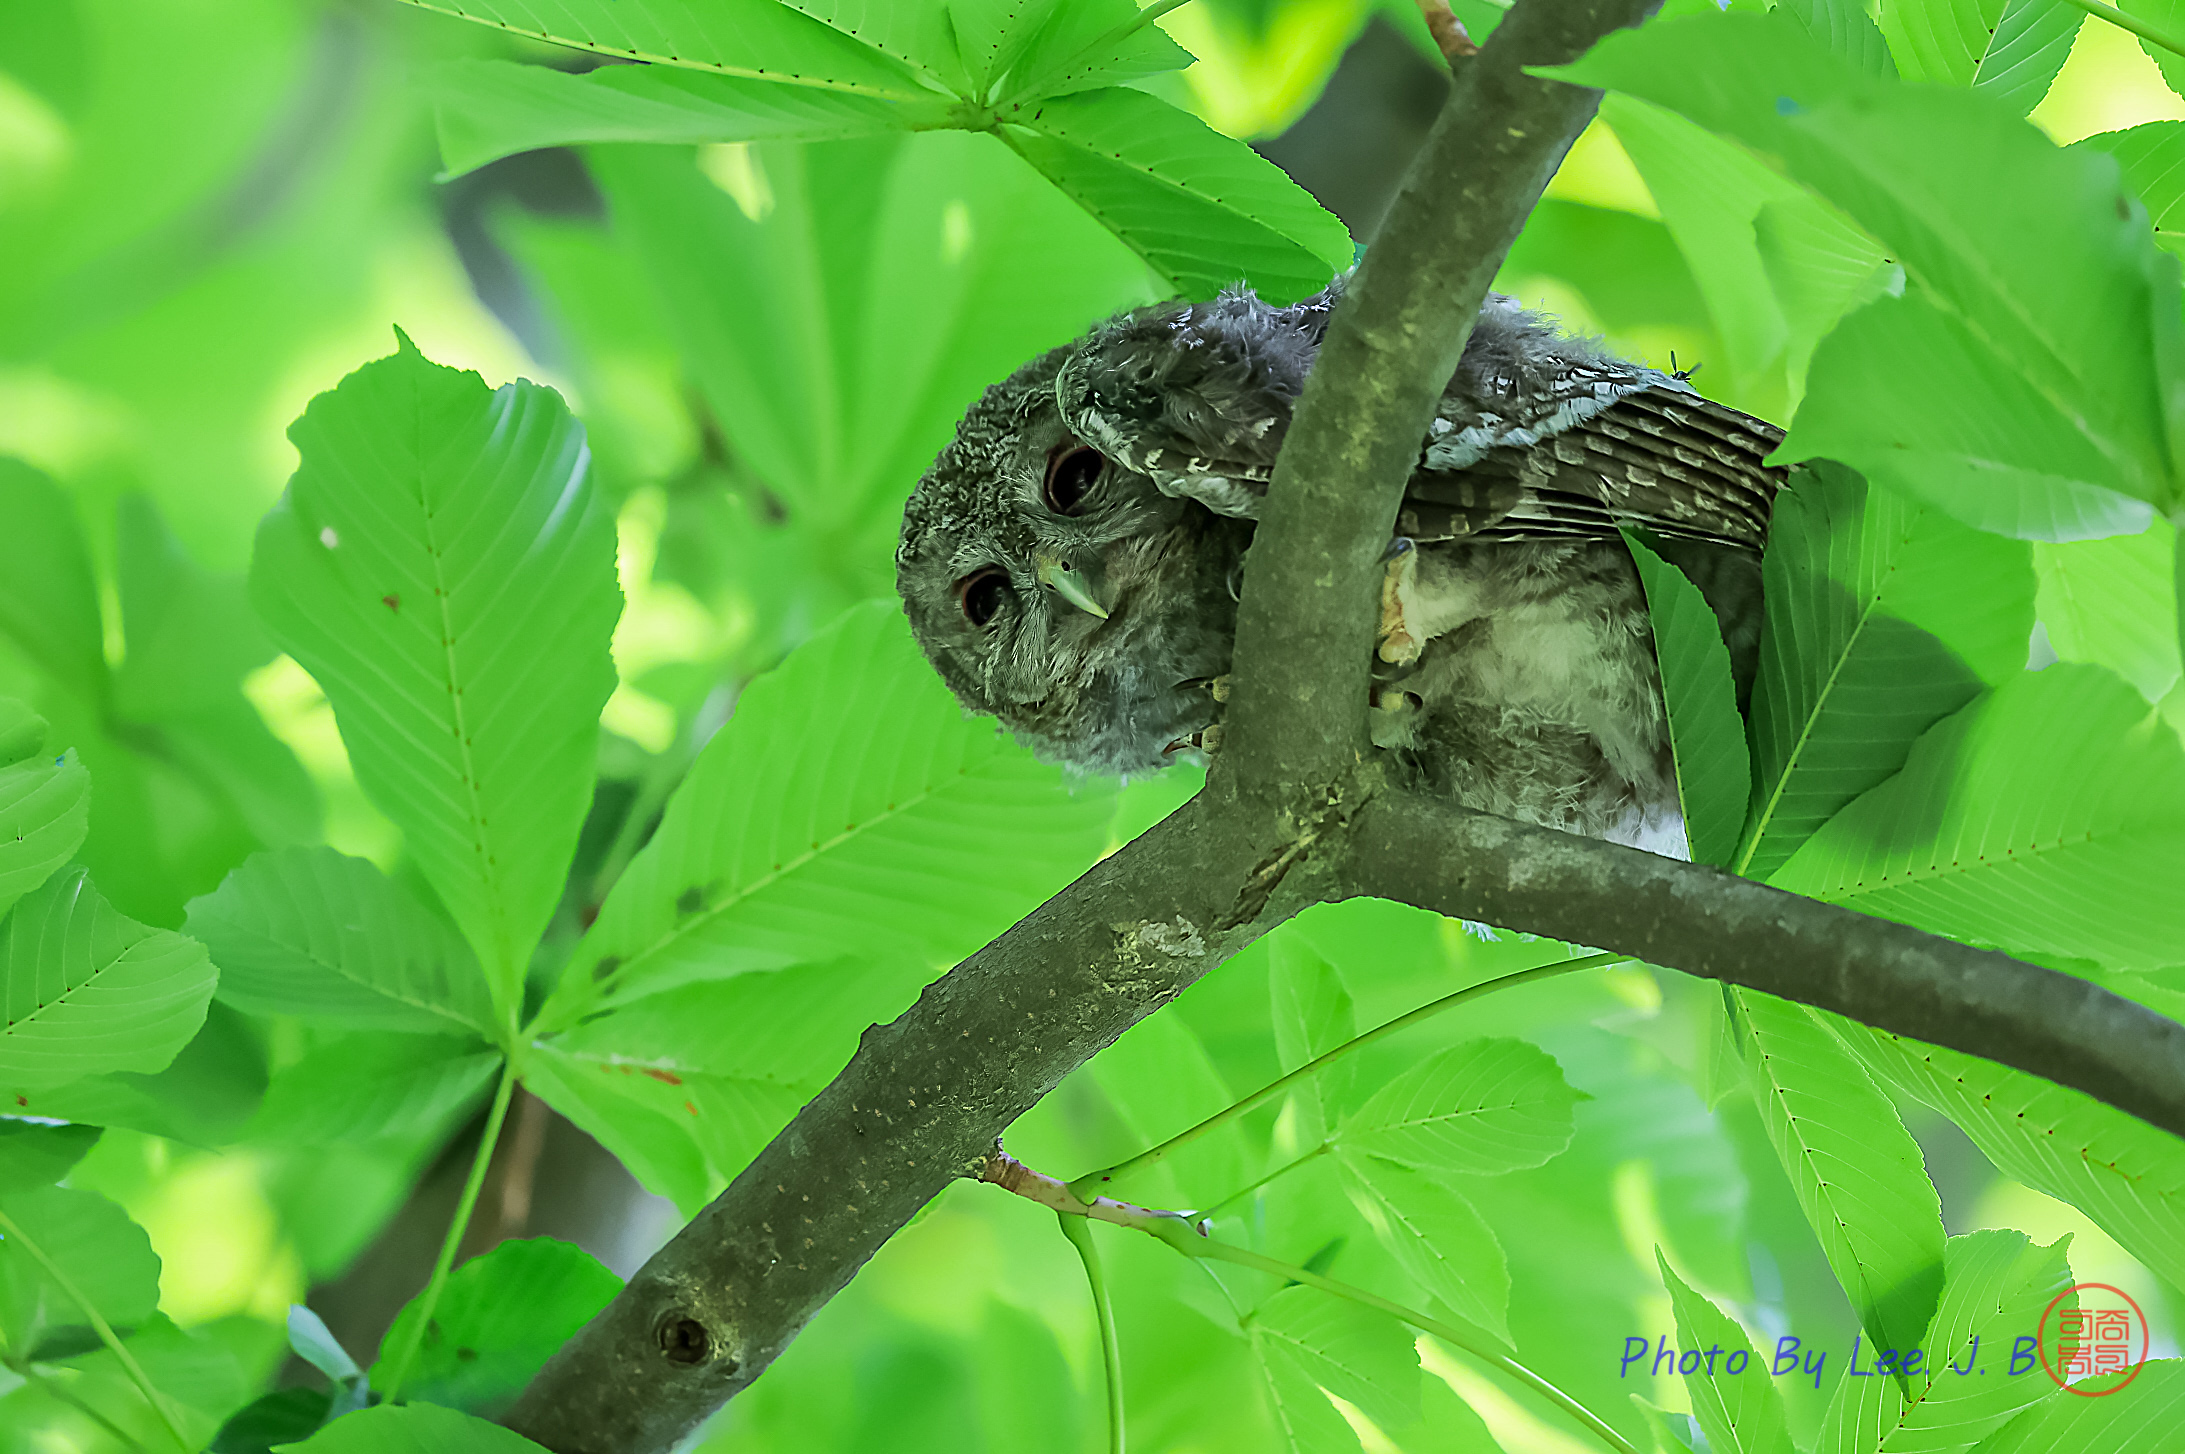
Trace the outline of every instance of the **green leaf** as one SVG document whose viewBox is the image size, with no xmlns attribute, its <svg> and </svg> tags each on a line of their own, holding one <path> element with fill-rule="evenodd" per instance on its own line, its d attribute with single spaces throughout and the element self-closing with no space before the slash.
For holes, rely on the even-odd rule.
<svg viewBox="0 0 2185 1454">
<path fill-rule="evenodd" d="M 332 1401 L 328 1390 L 298 1386 L 278 1390 L 261 1396 L 230 1416 L 207 1447 L 207 1454 L 268 1454 L 272 1448 L 305 1440 L 325 1422 Z"/>
<path fill-rule="evenodd" d="M 533 1089 L 619 1154 L 642 1162 L 648 1141 L 667 1127 L 696 1145 L 714 1175 L 724 1182 L 742 1169 L 778 1130 L 847 1063 L 866 1027 L 893 1019 L 911 1004 L 932 973 L 922 965 L 863 958 L 741 974 L 725 982 L 694 984 L 638 999 L 536 1044 L 531 1065 L 552 1064 L 556 1084 Z M 592 1087 L 568 1110 L 559 1098 L 580 1085 Z"/>
<path fill-rule="evenodd" d="M 88 830 L 90 777 L 72 751 L 55 758 L 43 754 L 47 723 L 18 701 L 0 696 L 0 917 L 21 897 L 44 882 L 78 850 Z"/>
<path fill-rule="evenodd" d="M 1012 33 L 1023 40 L 1023 53 L 1011 60 L 1004 45 L 988 72 L 997 75 L 1007 68 L 1005 102 L 1032 95 L 1052 96 L 1102 86 L 1116 85 L 1189 66 L 1195 58 L 1156 25 L 1142 20 L 1137 7 L 1128 0 L 1054 0 L 1036 31 L 1021 26 Z M 968 24 L 960 9 L 957 14 L 959 41 L 974 69 L 984 28 Z M 981 7 L 1000 15 L 1014 9 L 1014 5 Z M 1128 30 L 1119 41 L 1099 44 L 1127 26 Z"/>
<path fill-rule="evenodd" d="M 90 1192 L 48 1186 L 0 1198 L 0 1211 L 16 1224 L 23 1236 L 0 1238 L 0 1329 L 16 1356 L 25 1356 L 48 1330 L 85 1326 L 90 1321 L 79 1296 L 117 1329 L 127 1329 L 151 1316 L 159 1299 L 160 1262 L 143 1231 L 116 1204 Z M 24 1243 L 27 1239 L 57 1268 L 75 1292 L 71 1296 Z"/>
<path fill-rule="evenodd" d="M 708 744 L 669 804 L 660 827 L 613 889 L 544 1015 L 547 1026 L 566 1025 L 602 995 L 624 1000 L 686 983 L 845 954 L 946 964 L 983 944 L 1081 871 L 1102 846 L 1110 796 L 1088 786 L 1072 792 L 1061 776 L 965 713 L 918 654 L 898 606 L 876 602 L 855 609 L 745 691 L 732 720 Z"/>
<path fill-rule="evenodd" d="M 1436 1053 L 1391 1080 L 1341 1123 L 1334 1140 L 1349 1157 L 1375 1156 L 1421 1170 L 1443 1173 L 1492 1173 L 1542 1165 L 1570 1143 L 1573 1105 L 1584 1097 L 1566 1083 L 1556 1060 L 1526 1041 L 1499 1038 L 1468 1041 Z"/>
<path fill-rule="evenodd" d="M 1411 1334 L 1392 1317 L 1311 1288 L 1294 1285 L 1269 1297 L 1246 1322 L 1246 1331 L 1259 1363 L 1277 1426 L 1285 1435 L 1287 1448 L 1299 1454 L 1358 1448 L 1356 1436 L 1321 1391 L 1353 1404 L 1378 1424 L 1397 1427 L 1417 1418 L 1419 1371 Z"/>
<path fill-rule="evenodd" d="M 441 63 L 431 77 L 444 181 L 506 156 L 543 147 L 591 142 L 704 143 L 825 140 L 949 126 L 956 121 L 956 108 L 942 98 L 910 99 L 830 90 L 785 82 L 658 67 L 610 66 L 580 74 L 502 61 L 462 60 Z"/>
<path fill-rule="evenodd" d="M 0 635 L 12 640 L 35 665 L 73 693 L 90 702 L 102 701 L 107 684 L 100 610 L 90 559 L 73 503 L 48 476 L 15 459 L 0 454 Z"/>
<path fill-rule="evenodd" d="M 1510 1274 L 1501 1242 L 1475 1207 L 1445 1181 L 1377 1157 L 1348 1156 L 1343 1159 L 1346 1191 L 1380 1242 L 1413 1281 L 1464 1319 L 1507 1341 Z"/>
<path fill-rule="evenodd" d="M 1847 318 L 1814 352 L 1807 394 L 1781 453 L 1787 458 L 1839 458 L 1865 469 L 1875 481 L 1946 509 L 1976 528 L 2039 540 L 2074 540 L 2142 529 L 2149 516 L 2090 438 L 2052 401 L 1982 339 L 1923 295 L 1876 299 Z"/>
<path fill-rule="evenodd" d="M 1882 9 L 1881 24 L 1904 79 L 1987 90 L 2022 116 L 2046 94 L 2071 47 L 2085 13 L 2055 0 L 1891 0 Z"/>
<path fill-rule="evenodd" d="M 585 1133 L 609 1149 L 647 1191 L 671 1199 L 685 1217 L 696 1215 L 725 1181 L 711 1173 L 691 1125 L 697 1114 L 678 1105 L 672 1114 L 628 1093 L 639 1076 L 618 1074 L 619 1067 L 565 1057 L 546 1046 L 530 1056 L 525 1064 L 524 1086 Z"/>
<path fill-rule="evenodd" d="M 551 1355 L 621 1291 L 622 1279 L 574 1244 L 541 1237 L 505 1242 L 456 1268 L 446 1283 L 405 1385 L 406 1397 L 494 1418 L 503 1413 Z M 399 1312 L 381 1347 L 406 1347 L 421 1311 L 415 1298 Z M 384 1360 L 372 1370 L 375 1383 L 384 1380 Z"/>
<path fill-rule="evenodd" d="M 2013 1179 L 2078 1207 L 2134 1255 L 2173 1284 L 2185 1278 L 2185 1145 L 2130 1115 L 2048 1081 L 1977 1058 L 1879 1032 L 1832 1015 L 1825 1022 L 1871 1069 L 1956 1122 L 1996 1167 Z"/>
<path fill-rule="evenodd" d="M 1631 159 L 1662 212 L 1663 222 L 1683 253 L 1722 345 L 1725 363 L 1745 392 L 1757 388 L 1781 360 L 1788 340 L 1787 323 L 1756 244 L 1755 218 L 1770 201 L 1805 201 L 1799 188 L 1760 163 L 1741 147 L 1713 135 L 1676 113 L 1624 94 L 1604 97 L 1601 114 Z"/>
<path fill-rule="evenodd" d="M 2119 8 L 2128 15 L 2152 23 L 2174 38 L 2185 28 L 2185 10 L 2174 0 L 2119 0 Z M 2137 41 L 2142 51 L 2155 62 L 2165 82 L 2173 93 L 2185 92 L 2185 59 L 2172 50 L 2140 36 Z"/>
<path fill-rule="evenodd" d="M 420 7 L 553 43 L 631 60 L 852 93 L 922 99 L 930 95 L 913 70 L 854 37 L 814 19 L 777 0 L 654 0 L 640 8 L 602 0 L 462 0 L 460 7 L 445 0 L 405 0 Z"/>
<path fill-rule="evenodd" d="M 429 1403 L 369 1407 L 336 1419 L 304 1442 L 277 1446 L 276 1450 L 308 1451 L 312 1454 L 542 1454 L 542 1446 L 495 1424 Z"/>
<path fill-rule="evenodd" d="M 739 577 L 759 573 L 750 608 L 763 619 L 787 612 L 799 618 L 791 644 L 857 598 L 894 594 L 889 568 L 906 484 L 930 465 L 965 409 L 998 378 L 1083 330 L 1090 321 L 1150 297 L 1145 266 L 1112 236 L 988 137 L 942 132 L 868 141 L 754 146 L 740 155 L 741 175 L 701 172 L 685 155 L 654 147 L 594 148 L 587 160 L 608 198 L 617 239 L 636 262 L 739 467 L 773 493 L 767 511 L 786 512 L 787 545 L 761 543 Z M 813 598 L 813 579 L 847 576 L 850 594 Z M 736 535 L 781 540 L 755 520 Z M 720 277 L 745 277 L 749 286 L 724 291 Z"/>
<path fill-rule="evenodd" d="M 1285 304 L 1319 290 L 1352 261 L 1353 247 L 1344 225 L 1270 162 L 1185 112 L 1138 90 L 1108 87 L 1030 101 L 1002 113 L 1002 140 L 1142 257 L 1177 291 L 1195 299 L 1208 297 L 1242 279 L 1270 302 Z"/>
<path fill-rule="evenodd" d="M 275 649 L 248 605 L 244 581 L 238 576 L 215 576 L 195 564 L 147 496 L 130 493 L 117 504 L 115 569 L 127 651 L 115 678 L 116 709 L 138 721 L 162 721 L 216 708 L 235 698 L 240 678 L 274 658 Z"/>
<path fill-rule="evenodd" d="M 251 1128 L 252 1139 L 278 1144 L 313 1145 L 383 1138 L 436 1139 L 484 1096 L 501 1064 L 500 1053 L 469 1039 L 369 1031 L 343 1036 L 311 1052 L 272 1078 L 262 1110 Z"/>
<path fill-rule="evenodd" d="M 190 903 L 187 931 L 206 944 L 221 968 L 219 999 L 255 1014 L 303 1016 L 338 1023 L 346 1028 L 448 1033 L 467 1029 L 490 1035 L 493 1023 L 489 994 L 468 946 L 407 891 L 368 861 L 319 847 L 281 849 L 255 855 L 228 876 L 215 892 Z"/>
<path fill-rule="evenodd" d="M 1657 1248 L 1657 1264 L 1675 1310 L 1678 1345 L 1682 1348 L 1722 1348 L 1725 1361 L 1741 1352 L 1746 1355 L 1745 1372 L 1685 1375 L 1685 1387 L 1712 1454 L 1795 1454 L 1781 1394 L 1753 1351 L 1744 1329 L 1704 1296 L 1685 1284 Z"/>
<path fill-rule="evenodd" d="M 1954 937 L 2028 953 L 2091 959 L 2115 969 L 2157 969 L 2177 962 L 2185 939 L 2185 899 L 2175 889 L 2185 878 L 2185 746 L 2139 694 L 2102 668 L 2061 663 L 2009 681 L 1920 737 L 1899 774 L 1860 797 L 1816 833 L 1770 881 L 1783 887 Z"/>
<path fill-rule="evenodd" d="M 44 1125 L 18 1120 L 0 1121 L 0 1197 L 56 1183 L 95 1145 L 101 1133 L 98 1127 L 74 1125 Z"/>
<path fill-rule="evenodd" d="M 1785 0 L 1773 13 L 1795 22 L 1822 46 L 1838 54 L 1863 73 L 1882 78 L 1897 76 L 1897 67 L 1882 34 L 1863 5 L 1854 0 Z"/>
<path fill-rule="evenodd" d="M 2028 545 L 1978 533 L 1886 489 L 1870 489 L 1848 472 L 1824 467 L 1799 472 L 1777 499 L 1764 569 L 1768 605 L 1751 724 L 1756 801 L 1737 869 L 1764 879 L 1842 806 L 1899 770 L 1919 733 L 1975 697 L 1981 685 L 2021 670 L 2032 623 L 2033 580 Z"/>
<path fill-rule="evenodd" d="M 2099 157 L 2061 151 L 2002 107 L 1947 88 L 1892 85 L 1859 72 L 1785 23 L 1735 14 L 1671 20 L 1615 34 L 1560 77 L 1637 93 L 1777 158 L 1790 176 L 1820 192 L 1903 263 L 1912 285 L 1905 298 L 1868 305 L 1878 320 L 1848 340 L 1843 329 L 1816 356 L 1804 404 L 1780 455 L 1787 460 L 1827 454 L 1869 474 L 1916 488 L 1974 523 L 2026 533 L 2110 534 L 2146 500 L 2166 507 L 2174 497 L 2175 439 L 2185 421 L 2185 337 L 2181 337 L 2177 269 L 2158 260 L 2146 228 Z M 2040 402 L 2041 453 L 2024 463 L 2013 452 L 2034 430 L 2011 409 L 2028 399 Z M 2009 390 L 1993 402 L 1962 392 L 1966 384 L 2009 379 Z M 2068 462 L 2078 471 L 2049 481 L 2042 474 Z M 1860 408 L 1894 402 L 1864 422 Z"/>
<path fill-rule="evenodd" d="M 1902 286 L 1902 268 L 1885 258 L 1879 246 L 1818 199 L 1806 195 L 1776 198 L 1763 204 L 1753 218 L 1754 237 L 1762 267 L 1784 315 L 1787 330 L 1785 364 L 1793 404 L 1803 397 L 1814 353 L 1823 339 L 1854 309 Z"/>
<path fill-rule="evenodd" d="M 2153 121 L 2119 131 L 2098 133 L 2073 144 L 2072 151 L 2101 151 L 2113 157 L 2121 168 L 2124 185 L 2140 198 L 2150 217 L 2157 243 L 2173 253 L 2185 253 L 2185 121 Z"/>
<path fill-rule="evenodd" d="M 616 683 L 607 645 L 620 609 L 611 512 L 590 485 L 582 432 L 553 391 L 522 381 L 489 392 L 477 375 L 431 364 L 404 338 L 396 355 L 367 365 L 315 401 L 290 431 L 302 461 L 281 501 L 260 525 L 252 572 L 252 599 L 284 648 L 314 675 L 331 702 L 360 785 L 405 832 L 405 844 L 479 957 L 501 1015 L 513 1017 L 530 953 L 558 898 L 592 791 L 599 711 Z"/>
<path fill-rule="evenodd" d="M 1337 971 L 1297 935 L 1276 933 L 1270 946 L 1270 983 L 1275 1050 L 1282 1072 L 1289 1073 L 1348 1041 L 1356 1034 L 1354 1004 Z M 1309 1144 L 1323 1138 L 1328 1108 L 1342 1103 L 1354 1074 L 1354 1063 L 1347 1058 L 1312 1077 L 1292 1093 L 1310 1123 L 1299 1129 L 1299 1141 Z"/>
<path fill-rule="evenodd" d="M 1943 1278 L 1945 1236 L 1938 1195 L 1924 1168 L 1922 1155 L 1887 1096 L 1805 1008 L 1748 990 L 1732 991 L 1744 1040 L 1747 1067 L 1764 1124 L 1809 1224 L 1867 1334 L 1881 1347 L 1912 1348 L 1933 1314 Z"/>
<path fill-rule="evenodd" d="M 2104 1454 L 2164 1454 L 2175 1442 L 2177 1429 L 2185 1424 L 2185 1361 L 2158 1358 L 2143 1365 L 2122 1397 L 2052 1397 L 2027 1409 L 1973 1447 L 1971 1454 L 2069 1454 L 2097 1450 Z"/>
<path fill-rule="evenodd" d="M 1949 1239 L 1942 1296 L 1924 1336 L 1893 1345 L 1902 1353 L 1916 1346 L 1923 1353 L 1919 1370 L 1904 1382 L 1872 1372 L 1879 1350 L 1862 1347 L 1859 1357 L 1868 1376 L 1842 1376 L 1825 1417 L 1817 1446 L 1818 1454 L 1880 1454 L 1884 1450 L 1965 1449 L 2038 1400 L 2055 1396 L 2049 1379 L 2006 1373 L 2014 1339 L 2037 1327 L 2045 1307 L 2069 1285 L 2063 1240 L 2048 1248 L 2033 1244 L 2020 1231 L 1988 1230 Z M 1978 1372 L 1957 1373 L 1952 1364 Z"/>
<path fill-rule="evenodd" d="M 1717 618 L 1696 585 L 1628 529 L 1623 533 L 1644 588 L 1670 734 L 1688 854 L 1693 862 L 1722 866 L 1731 862 L 1738 847 L 1751 790 L 1751 768 L 1743 723 L 1737 708 L 1729 658 Z"/>
<path fill-rule="evenodd" d="M 2152 702 L 2159 702 L 2177 682 L 2180 669 L 2174 553 L 2177 530 L 2160 519 L 2139 535 L 2057 544 L 2041 542 L 2034 545 L 2034 560 L 2039 584 L 2035 608 L 2059 659 L 2108 667 Z"/>
<path fill-rule="evenodd" d="M 217 976 L 203 946 L 176 933 L 148 928 L 114 911 L 79 868 L 64 871 L 21 900 L 0 927 L 0 997 L 4 997 L 6 1025 L 0 1032 L 0 1076 L 19 1086 L 55 1085 L 79 1077 L 117 1071 L 148 1072 L 165 1068 L 202 1025 Z"/>
</svg>

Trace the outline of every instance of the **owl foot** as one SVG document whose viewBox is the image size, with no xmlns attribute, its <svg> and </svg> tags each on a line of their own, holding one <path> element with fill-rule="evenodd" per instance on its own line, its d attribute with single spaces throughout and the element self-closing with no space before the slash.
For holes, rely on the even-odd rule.
<svg viewBox="0 0 2185 1454">
<path fill-rule="evenodd" d="M 1418 659 L 1423 645 L 1409 628 L 1408 617 L 1416 611 L 1415 591 L 1418 567 L 1418 550 L 1409 538 L 1399 537 L 1395 542 L 1384 573 L 1379 624 L 1377 628 L 1378 656 L 1384 662 L 1395 665 L 1406 665 Z"/>
<path fill-rule="evenodd" d="M 1423 705 L 1419 695 L 1398 686 L 1378 691 L 1369 715 L 1369 737 L 1375 745 L 1384 749 L 1408 748 L 1416 745 L 1419 714 Z"/>
</svg>

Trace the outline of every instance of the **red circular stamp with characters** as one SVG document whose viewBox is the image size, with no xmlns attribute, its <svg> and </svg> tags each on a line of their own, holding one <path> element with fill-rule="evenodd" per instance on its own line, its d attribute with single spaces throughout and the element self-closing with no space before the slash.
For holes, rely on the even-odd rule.
<svg viewBox="0 0 2185 1454">
<path fill-rule="evenodd" d="M 2065 1391 L 2083 1397 L 2100 1397 L 2118 1392 L 2134 1381 L 2150 1353 L 2150 1329 L 2145 1315 L 2137 1303 L 2122 1290 L 2109 1284 L 2079 1283 L 2055 1297 L 2044 1310 L 2037 1331 L 2037 1346 L 2044 1371 Z M 2121 1373 L 2126 1376 L 2097 1390 L 2076 1386 L 2098 1376 Z M 2077 1306 L 2064 1306 L 2075 1298 Z"/>
</svg>

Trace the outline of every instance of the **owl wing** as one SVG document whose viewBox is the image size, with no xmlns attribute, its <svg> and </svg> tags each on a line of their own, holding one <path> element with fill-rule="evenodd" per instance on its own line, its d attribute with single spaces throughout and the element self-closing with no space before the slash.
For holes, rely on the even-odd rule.
<svg viewBox="0 0 2185 1454">
<path fill-rule="evenodd" d="M 1786 471 L 1762 462 L 1784 437 L 1778 427 L 1707 399 L 1673 376 L 1620 369 L 1608 380 L 1570 376 L 1559 397 L 1528 394 L 1521 407 L 1498 413 L 1447 401 L 1399 511 L 1398 532 L 1418 540 L 1615 538 L 1620 525 L 1643 525 L 1662 537 L 1761 550 L 1773 501 Z"/>
<path fill-rule="evenodd" d="M 1444 396 L 1399 513 L 1399 532 L 1419 540 L 1614 538 L 1619 524 L 1644 525 L 1662 537 L 1761 548 L 1782 470 L 1759 463 L 1783 437 L 1775 426 L 1707 400 L 1679 377 L 1617 359 L 1582 341 L 1566 339 L 1507 299 L 1490 296 L 1461 367 Z M 1166 492 L 1232 517 L 1255 519 L 1339 285 L 1285 310 L 1233 293 L 1199 305 L 1139 310 L 1108 323 L 1073 350 L 1057 374 L 1055 399 L 1075 435 Z"/>
</svg>

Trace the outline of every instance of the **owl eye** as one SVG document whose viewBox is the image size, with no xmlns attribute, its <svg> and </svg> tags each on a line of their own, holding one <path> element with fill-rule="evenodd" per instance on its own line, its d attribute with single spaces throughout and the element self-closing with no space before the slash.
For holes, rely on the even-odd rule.
<svg viewBox="0 0 2185 1454">
<path fill-rule="evenodd" d="M 983 627 L 990 622 L 1013 591 L 1005 572 L 998 568 L 988 568 L 972 575 L 960 583 L 958 589 L 960 604 L 965 616 L 974 626 Z"/>
<path fill-rule="evenodd" d="M 1080 512 L 1086 497 L 1108 462 L 1098 451 L 1088 446 L 1075 445 L 1062 447 L 1050 456 L 1043 488 L 1044 502 L 1058 515 L 1073 516 Z"/>
</svg>

